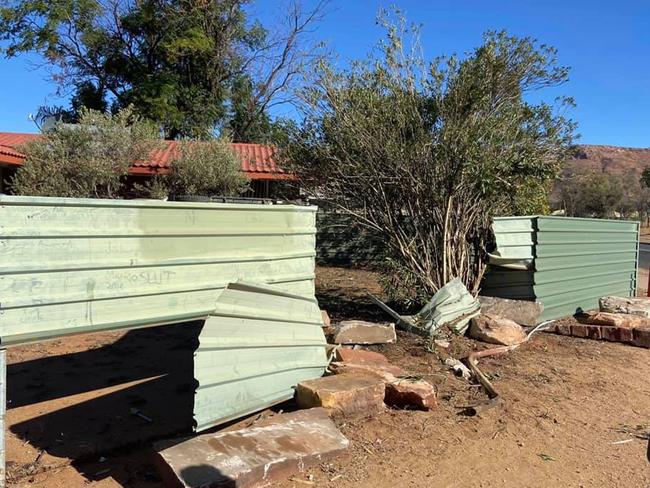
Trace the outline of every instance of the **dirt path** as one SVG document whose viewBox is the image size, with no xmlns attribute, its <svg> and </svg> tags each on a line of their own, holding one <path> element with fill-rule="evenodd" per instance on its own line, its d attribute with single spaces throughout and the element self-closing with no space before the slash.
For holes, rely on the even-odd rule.
<svg viewBox="0 0 650 488">
<path fill-rule="evenodd" d="M 486 360 L 482 363 L 507 401 L 505 405 L 473 418 L 458 415 L 458 408 L 485 399 L 480 389 L 450 375 L 415 336 L 400 333 L 397 344 L 380 348 L 393 362 L 437 385 L 440 408 L 431 412 L 389 410 L 372 418 L 346 423 L 340 427 L 351 442 L 349 452 L 294 479 L 276 484 L 281 487 L 497 487 L 650 487 L 650 456 L 648 442 L 634 438 L 625 431 L 650 432 L 650 350 L 545 334 L 510 355 Z M 68 488 L 78 486 L 147 488 L 161 485 L 156 454 L 148 447 L 152 439 L 170 436 L 186 427 L 181 420 L 189 404 L 188 367 L 196 331 L 191 327 L 173 326 L 123 333 L 89 335 L 13 349 L 9 356 L 8 467 L 12 486 Z M 319 299 L 335 318 L 382 318 L 378 311 L 365 300 L 366 291 L 379 292 L 375 274 L 323 267 L 318 270 Z M 459 357 L 480 344 L 457 338 L 450 351 Z M 151 425 L 128 413 L 136 407 L 155 419 Z"/>
</svg>

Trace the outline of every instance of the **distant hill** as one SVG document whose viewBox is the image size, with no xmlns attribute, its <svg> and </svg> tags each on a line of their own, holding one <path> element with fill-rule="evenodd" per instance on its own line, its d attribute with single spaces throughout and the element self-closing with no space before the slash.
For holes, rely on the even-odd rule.
<svg viewBox="0 0 650 488">
<path fill-rule="evenodd" d="M 574 171 L 578 171 L 582 172 L 586 171 L 601 172 L 620 175 L 630 172 L 640 175 L 644 168 L 650 165 L 650 148 L 630 148 L 614 146 L 600 145 L 577 145 L 573 159 L 568 160 L 564 170 L 565 174 Z"/>
</svg>

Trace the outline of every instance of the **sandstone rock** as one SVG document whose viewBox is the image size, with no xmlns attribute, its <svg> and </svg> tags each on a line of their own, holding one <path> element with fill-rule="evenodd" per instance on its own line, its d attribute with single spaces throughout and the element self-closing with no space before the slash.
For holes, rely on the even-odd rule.
<svg viewBox="0 0 650 488">
<path fill-rule="evenodd" d="M 587 324 L 609 326 L 629 328 L 646 327 L 650 327 L 650 319 L 642 316 L 623 313 L 595 312 L 597 313 L 588 314 L 584 320 Z"/>
<path fill-rule="evenodd" d="M 377 352 L 361 349 L 354 349 L 340 348 L 336 350 L 335 356 L 337 361 L 363 363 L 388 363 L 388 359 L 382 354 Z"/>
<path fill-rule="evenodd" d="M 298 383 L 296 390 L 296 401 L 301 408 L 322 407 L 327 409 L 332 416 L 358 416 L 379 411 L 384 408 L 385 385 L 383 380 L 375 376 L 364 374 L 335 374 L 337 375 L 323 377 Z"/>
<path fill-rule="evenodd" d="M 511 345 L 518 344 L 524 341 L 526 335 L 522 327 L 512 320 L 495 315 L 489 314 L 482 314 L 472 319 L 469 334 L 473 338 L 490 343 L 504 345 Z"/>
<path fill-rule="evenodd" d="M 265 424 L 234 431 L 206 434 L 181 440 L 159 442 L 155 446 L 160 455 L 168 464 L 177 480 L 168 480 L 174 487 L 179 483 L 185 487 L 232 487 L 243 488 L 263 485 L 267 486 L 275 477 L 287 477 L 326 460 L 345 450 L 349 443 L 329 418 L 325 410 L 318 408 L 278 415 L 267 420 Z"/>
<path fill-rule="evenodd" d="M 543 310 L 543 305 L 538 302 L 520 300 L 516 300 L 493 297 L 479 296 L 478 299 L 481 306 L 481 313 L 486 314 L 495 315 L 512 320 L 520 325 L 529 326 L 536 326 L 539 322 L 539 318 Z"/>
<path fill-rule="evenodd" d="M 396 334 L 394 324 L 381 324 L 357 320 L 341 321 L 338 327 L 332 338 L 333 342 L 339 344 L 375 344 L 392 343 L 396 342 Z"/>
<path fill-rule="evenodd" d="M 386 363 L 372 363 L 367 362 L 363 363 L 343 362 L 331 362 L 329 368 L 333 373 L 338 374 L 353 373 L 370 375 L 374 377 L 379 378 L 386 382 L 391 382 L 397 379 L 397 377 L 406 375 L 405 371 L 397 366 Z"/>
<path fill-rule="evenodd" d="M 436 393 L 434 387 L 429 383 L 423 380 L 409 379 L 399 379 L 386 385 L 385 403 L 398 407 L 415 407 L 424 410 L 429 410 L 433 408 L 437 405 Z"/>
<path fill-rule="evenodd" d="M 606 296 L 599 299 L 600 312 L 621 313 L 635 315 L 643 317 L 650 318 L 650 298 L 640 298 L 622 297 Z"/>
</svg>

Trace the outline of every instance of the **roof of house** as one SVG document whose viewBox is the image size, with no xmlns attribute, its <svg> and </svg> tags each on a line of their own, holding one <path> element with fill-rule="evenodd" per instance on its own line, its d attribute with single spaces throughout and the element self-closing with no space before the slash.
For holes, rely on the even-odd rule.
<svg viewBox="0 0 650 488">
<path fill-rule="evenodd" d="M 275 147 L 266 145 L 245 143 L 232 143 L 231 147 L 240 156 L 242 164 L 242 170 L 252 179 L 268 180 L 289 179 L 293 176 L 279 167 L 274 159 Z M 129 172 L 134 175 L 144 175 L 163 174 L 168 172 L 179 145 L 179 141 L 164 141 L 164 148 L 152 151 L 149 160 L 134 163 Z M 39 134 L 0 132 L 0 164 L 19 165 L 23 163 L 25 156 L 18 151 L 17 147 L 26 142 L 41 137 Z"/>
</svg>

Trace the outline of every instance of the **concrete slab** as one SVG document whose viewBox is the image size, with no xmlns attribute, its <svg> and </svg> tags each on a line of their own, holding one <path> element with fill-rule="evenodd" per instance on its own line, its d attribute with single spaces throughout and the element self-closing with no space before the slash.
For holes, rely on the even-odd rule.
<svg viewBox="0 0 650 488">
<path fill-rule="evenodd" d="M 207 434 L 185 439 L 156 443 L 155 448 L 168 465 L 181 486 L 195 488 L 231 487 L 242 488 L 267 485 L 271 480 L 289 476 L 334 456 L 347 448 L 349 442 L 340 432 L 322 407 L 274 416 L 265 420 L 263 424 L 235 431 Z"/>
</svg>

